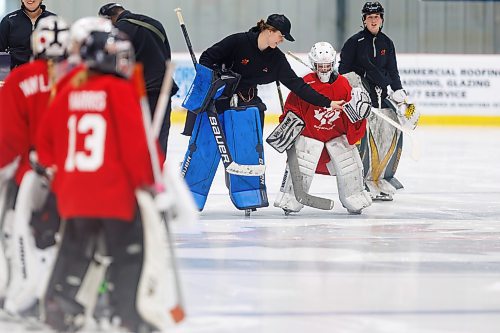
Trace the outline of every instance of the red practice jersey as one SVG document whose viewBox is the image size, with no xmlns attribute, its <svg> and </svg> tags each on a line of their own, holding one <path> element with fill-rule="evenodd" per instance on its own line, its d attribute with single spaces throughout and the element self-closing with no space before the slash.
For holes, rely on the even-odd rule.
<svg viewBox="0 0 500 333">
<path fill-rule="evenodd" d="M 68 83 L 56 97 L 42 121 L 39 132 L 37 149 L 40 163 L 47 166 L 55 165 L 56 169 L 53 188 L 58 198 L 58 209 L 63 218 L 85 217 L 92 218 L 112 218 L 131 221 L 135 212 L 136 202 L 134 192 L 136 188 L 153 184 L 153 178 L 151 165 L 138 95 L 131 82 L 112 75 L 95 75 L 75 86 L 73 82 Z"/>
<path fill-rule="evenodd" d="M 328 110 L 325 108 L 312 105 L 301 99 L 295 93 L 290 93 L 287 98 L 285 105 L 285 112 L 280 118 L 281 122 L 287 112 L 292 111 L 298 115 L 304 120 L 306 125 L 302 135 L 319 140 L 323 142 L 327 142 L 335 138 L 345 134 L 349 143 L 354 144 L 360 140 L 364 135 L 366 131 L 366 119 L 353 124 L 343 112 L 338 110 Z M 347 102 L 351 99 L 351 88 L 346 78 L 341 75 L 332 83 L 325 83 L 321 82 L 315 73 L 309 73 L 302 79 L 314 89 L 332 100 L 343 100 Z M 325 164 L 331 161 L 325 148 L 323 151 L 316 172 L 324 174 L 328 174 Z"/>
<path fill-rule="evenodd" d="M 21 161 L 15 177 L 19 185 L 25 172 L 30 169 L 29 161 L 28 157 L 30 148 L 35 146 L 36 131 L 42 115 L 47 108 L 50 96 L 50 87 L 47 69 L 47 62 L 44 60 L 35 60 L 35 61 L 22 65 L 14 69 L 7 77 L 4 85 L 2 89 L 2 102 L 0 110 L 0 168 L 11 162 L 18 156 L 21 156 Z"/>
<path fill-rule="evenodd" d="M 15 68 L 8 76 L 3 89 L 0 113 L 0 168 L 13 161 L 16 156 L 21 156 L 20 164 L 15 176 L 16 182 L 20 183 L 26 171 L 30 169 L 29 158 L 29 150 L 36 148 L 36 135 L 38 126 L 50 102 L 52 86 L 49 81 L 48 64 L 46 60 L 36 60 Z M 53 91 L 56 92 L 64 86 L 72 76 L 73 71 L 66 75 L 68 65 L 63 61 L 58 68 L 54 67 L 57 84 Z"/>
</svg>

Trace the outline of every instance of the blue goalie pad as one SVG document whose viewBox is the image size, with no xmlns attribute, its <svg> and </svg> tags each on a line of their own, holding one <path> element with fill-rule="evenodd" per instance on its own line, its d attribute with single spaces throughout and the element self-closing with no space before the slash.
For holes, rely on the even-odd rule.
<svg viewBox="0 0 500 333">
<path fill-rule="evenodd" d="M 264 164 L 263 137 L 261 122 L 258 108 L 253 106 L 248 107 L 240 107 L 227 110 L 223 113 L 225 132 L 228 147 L 235 162 L 242 164 Z M 260 176 L 240 176 L 229 174 L 229 183 L 230 197 L 235 207 L 242 210 L 253 208 L 267 207 L 269 205 L 267 195 L 264 175 Z"/>
<path fill-rule="evenodd" d="M 183 107 L 194 113 L 199 113 L 207 108 L 211 100 L 219 98 L 222 94 L 226 85 L 222 80 L 218 79 L 216 73 L 212 70 L 200 64 L 196 64 L 195 69 L 196 73 L 195 78 L 182 104 Z"/>
<path fill-rule="evenodd" d="M 11 58 L 10 54 L 4 52 L 0 52 L 0 81 L 4 81 L 10 71 L 11 62 Z"/>
<path fill-rule="evenodd" d="M 221 158 L 219 153 L 218 148 L 211 129 L 207 113 L 202 113 L 197 116 L 187 151 L 181 168 L 181 172 L 194 198 L 196 204 L 200 212 L 204 208 L 211 185 Z"/>
</svg>

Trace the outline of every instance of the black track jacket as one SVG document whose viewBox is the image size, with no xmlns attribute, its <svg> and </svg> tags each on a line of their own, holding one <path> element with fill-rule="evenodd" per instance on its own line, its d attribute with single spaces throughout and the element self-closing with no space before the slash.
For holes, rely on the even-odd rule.
<svg viewBox="0 0 500 333">
<path fill-rule="evenodd" d="M 144 67 L 144 75 L 147 92 L 159 91 L 161 87 L 165 71 L 165 61 L 171 59 L 171 50 L 167 36 L 164 27 L 159 21 L 144 15 L 132 13 L 126 10 L 118 16 L 116 26 L 119 30 L 127 34 L 135 49 L 136 61 L 142 63 Z M 164 42 L 152 31 L 142 26 L 127 21 L 127 19 L 136 20 L 150 24 L 160 31 L 164 38 Z M 176 93 L 178 89 L 176 84 L 173 82 L 172 94 Z"/>
<path fill-rule="evenodd" d="M 32 25 L 31 20 L 22 8 L 6 15 L 2 20 L 0 24 L 0 51 L 4 52 L 9 52 L 11 56 L 11 68 L 15 67 L 28 62 L 32 54 L 31 45 L 31 34 L 39 21 L 41 19 L 48 16 L 55 15 L 54 13 L 47 11 L 45 5 L 41 5 L 42 13 L 36 20 L 35 25 Z"/>
<path fill-rule="evenodd" d="M 391 39 L 386 35 L 380 31 L 376 36 L 372 35 L 366 28 L 348 39 L 344 44 L 341 51 L 341 58 L 339 66 L 339 73 L 344 74 L 353 71 L 363 78 L 366 78 L 370 86 L 370 94 L 373 106 L 378 107 L 377 95 L 374 87 L 378 86 L 383 89 L 382 100 L 387 96 L 387 86 L 390 85 L 393 91 L 403 88 L 402 86 L 397 66 L 395 47 Z"/>
<path fill-rule="evenodd" d="M 257 40 L 259 33 L 256 29 L 252 29 L 248 32 L 232 34 L 204 51 L 200 57 L 199 63 L 211 69 L 221 69 L 222 65 L 235 72 L 241 74 L 241 79 L 235 92 L 242 92 L 246 95 L 249 89 L 261 84 L 266 84 L 277 81 L 282 83 L 293 92 L 301 98 L 311 104 L 324 107 L 329 107 L 331 102 L 328 98 L 312 89 L 303 79 L 295 74 L 287 60 L 284 53 L 278 48 L 273 49 L 269 47 L 263 51 L 259 50 Z"/>
</svg>

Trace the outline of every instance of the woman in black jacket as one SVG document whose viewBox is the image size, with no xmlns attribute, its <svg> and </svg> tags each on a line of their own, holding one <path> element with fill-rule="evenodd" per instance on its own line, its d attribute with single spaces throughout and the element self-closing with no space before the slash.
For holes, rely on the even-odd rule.
<svg viewBox="0 0 500 333">
<path fill-rule="evenodd" d="M 406 92 L 403 90 L 397 66 L 395 46 L 391 39 L 381 31 L 384 21 L 384 9 L 379 2 L 366 2 L 362 9 L 362 18 L 364 29 L 351 37 L 345 42 L 341 51 L 341 58 L 339 66 L 339 73 L 344 74 L 350 72 L 355 72 L 360 76 L 365 79 L 369 86 L 369 91 L 373 107 L 380 109 L 381 112 L 398 123 L 398 117 L 385 100 L 388 95 L 388 86 L 394 92 L 389 95 L 396 104 L 403 103 L 407 97 Z M 368 119 L 368 129 L 359 147 L 364 167 L 366 186 L 369 190 L 374 200 L 391 201 L 396 190 L 404 186 L 394 177 L 401 155 L 403 138 L 400 131 L 377 116 L 372 112 Z"/>
<path fill-rule="evenodd" d="M 293 92 L 306 101 L 320 107 L 331 107 L 339 110 L 344 101 L 332 101 L 323 95 L 317 92 L 304 82 L 302 78 L 297 76 L 288 62 L 285 55 L 277 46 L 286 39 L 293 42 L 294 38 L 290 34 L 291 24 L 286 16 L 279 14 L 271 14 L 266 21 L 261 20 L 247 32 L 237 33 L 230 35 L 212 46 L 202 53 L 199 60 L 200 64 L 218 71 L 224 67 L 240 74 L 241 78 L 235 92 L 238 96 L 238 105 L 256 105 L 260 111 L 262 125 L 266 107 L 258 95 L 258 85 L 279 81 Z M 188 112 L 184 134 L 190 136 L 196 115 Z M 229 108 L 229 99 L 216 101 L 216 110 L 221 113 Z"/>
<path fill-rule="evenodd" d="M 34 1 L 21 0 L 21 8 L 13 12 L 6 15 L 2 20 L 0 24 L 0 51 L 4 52 L 9 52 L 11 56 L 11 69 L 29 61 L 32 53 L 30 40 L 31 34 L 40 19 L 55 14 L 46 10 L 46 6 L 42 4 L 43 0 L 32 0 Z"/>
</svg>

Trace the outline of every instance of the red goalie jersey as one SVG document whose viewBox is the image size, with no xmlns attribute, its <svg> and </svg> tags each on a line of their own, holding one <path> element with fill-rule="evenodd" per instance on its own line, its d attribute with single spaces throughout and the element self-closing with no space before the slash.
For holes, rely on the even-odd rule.
<svg viewBox="0 0 500 333">
<path fill-rule="evenodd" d="M 8 76 L 2 89 L 2 102 L 0 112 L 0 168 L 11 162 L 18 156 L 21 156 L 20 164 L 16 174 L 16 183 L 20 183 L 25 172 L 30 169 L 28 157 L 29 150 L 34 147 L 36 130 L 42 115 L 47 108 L 50 96 L 50 88 L 48 76 L 47 62 L 44 60 L 37 60 L 14 69 Z"/>
<path fill-rule="evenodd" d="M 131 82 L 112 75 L 94 75 L 75 88 L 70 82 L 56 98 L 43 119 L 38 134 L 38 151 L 40 163 L 47 166 L 55 165 L 56 169 L 53 187 L 58 199 L 58 207 L 62 218 L 86 217 L 95 218 L 113 218 L 130 221 L 135 211 L 135 188 L 153 185 L 153 177 L 150 159 L 138 96 Z"/>
<path fill-rule="evenodd" d="M 349 143 L 354 144 L 360 140 L 364 136 L 366 129 L 366 119 L 353 124 L 342 111 L 334 110 L 327 110 L 326 108 L 315 106 L 306 102 L 293 93 L 289 93 L 285 105 L 285 113 L 280 118 L 281 122 L 288 111 L 294 112 L 304 120 L 306 125 L 302 135 L 319 140 L 323 142 L 327 142 L 335 138 L 345 134 Z M 347 79 L 339 74 L 333 83 L 322 83 L 314 72 L 303 77 L 304 81 L 317 91 L 332 100 L 343 100 L 347 102 L 351 99 L 351 88 Z M 316 172 L 324 174 L 329 174 L 325 165 L 330 159 L 326 150 L 323 150 Z"/>
</svg>

